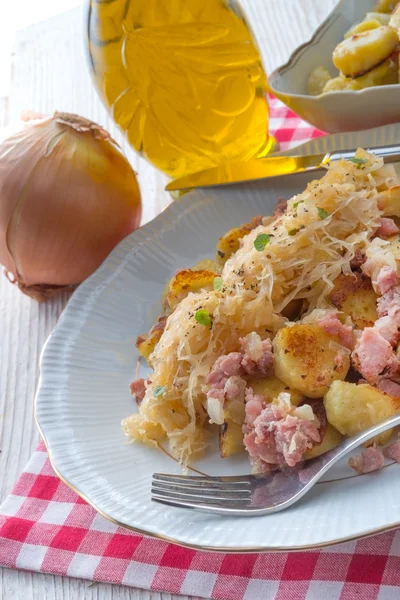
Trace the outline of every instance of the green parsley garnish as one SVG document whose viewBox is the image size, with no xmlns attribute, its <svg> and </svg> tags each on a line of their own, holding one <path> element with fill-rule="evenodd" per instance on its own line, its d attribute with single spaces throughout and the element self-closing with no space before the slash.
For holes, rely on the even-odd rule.
<svg viewBox="0 0 400 600">
<path fill-rule="evenodd" d="M 368 159 L 364 159 L 355 157 L 351 158 L 350 157 L 349 161 L 352 162 L 357 165 L 357 169 L 360 169 L 362 165 L 368 163 Z"/>
<path fill-rule="evenodd" d="M 196 322 L 206 327 L 211 326 L 212 322 L 212 318 L 208 311 L 204 310 L 197 310 L 195 314 L 195 318 Z"/>
<path fill-rule="evenodd" d="M 295 208 L 297 208 L 299 204 L 304 202 L 304 200 L 299 200 L 301 201 L 298 201 L 293 204 L 293 208 L 297 209 Z"/>
<path fill-rule="evenodd" d="M 329 213 L 324 209 L 320 207 L 317 207 L 318 213 L 319 218 L 322 220 L 328 217 L 329 215 Z"/>
<path fill-rule="evenodd" d="M 270 241 L 271 236 L 267 234 L 262 233 L 258 235 L 254 241 L 254 246 L 257 251 L 262 252 L 265 248 L 265 247 Z"/>
<path fill-rule="evenodd" d="M 213 283 L 213 288 L 214 290 L 219 291 L 221 290 L 223 286 L 223 282 L 222 277 L 215 277 Z"/>
<path fill-rule="evenodd" d="M 158 385 L 154 388 L 153 392 L 153 396 L 156 397 L 163 395 L 167 388 L 166 384 L 165 386 L 162 386 Z"/>
<path fill-rule="evenodd" d="M 299 228 L 295 228 L 297 229 L 292 229 L 288 231 L 288 235 L 291 236 L 293 236 L 297 234 L 299 230 Z"/>
</svg>

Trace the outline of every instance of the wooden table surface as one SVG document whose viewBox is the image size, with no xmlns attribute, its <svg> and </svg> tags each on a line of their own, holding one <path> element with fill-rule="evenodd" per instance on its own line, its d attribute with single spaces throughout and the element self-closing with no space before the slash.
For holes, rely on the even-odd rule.
<svg viewBox="0 0 400 600">
<path fill-rule="evenodd" d="M 83 17 L 81 9 L 74 9 L 18 32 L 12 58 L 11 79 L 8 96 L 0 99 L 0 127 L 18 118 L 21 111 L 27 108 L 50 113 L 57 109 L 80 114 L 100 123 L 120 142 L 138 174 L 144 206 L 144 222 L 153 218 L 169 201 L 169 196 L 164 191 L 165 177 L 131 151 L 111 121 L 95 92 L 88 73 L 83 40 Z M 38 363 L 43 344 L 55 325 L 67 300 L 66 296 L 60 296 L 40 305 L 22 294 L 1 275 L 0 280 L 0 328 L 0 502 L 6 497 L 39 441 L 39 435 L 33 419 L 33 401 L 38 379 Z M 250 14 L 257 14 L 261 9 L 265 16 L 262 22 L 251 17 L 250 21 L 258 38 L 267 72 L 286 61 L 293 49 L 309 38 L 314 29 L 335 3 L 335 0 L 246 0 L 241 3 Z M 7 600 L 119 600 L 128 599 L 177 600 L 184 597 L 103 584 L 56 576 L 22 572 L 3 568 L 0 572 L 0 598 Z"/>
</svg>

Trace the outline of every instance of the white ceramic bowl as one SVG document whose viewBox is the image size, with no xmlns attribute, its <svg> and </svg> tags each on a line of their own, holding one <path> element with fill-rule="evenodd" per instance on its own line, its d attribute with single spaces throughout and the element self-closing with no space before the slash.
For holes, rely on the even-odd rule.
<svg viewBox="0 0 400 600">
<path fill-rule="evenodd" d="M 340 91 L 314 96 L 307 95 L 307 84 L 308 76 L 315 67 L 322 65 L 335 77 L 338 73 L 332 62 L 332 53 L 336 45 L 342 40 L 345 33 L 352 25 L 364 18 L 367 12 L 373 11 L 377 0 L 340 0 L 337 5 L 308 42 L 297 49 L 286 64 L 272 73 L 269 78 L 270 91 L 279 98 L 302 118 L 321 130 L 331 133 L 367 129 L 400 121 L 400 84 L 373 87 L 358 91 Z"/>
</svg>

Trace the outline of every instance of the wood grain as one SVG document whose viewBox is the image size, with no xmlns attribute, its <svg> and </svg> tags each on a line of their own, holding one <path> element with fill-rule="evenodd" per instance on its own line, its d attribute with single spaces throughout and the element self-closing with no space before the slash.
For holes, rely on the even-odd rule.
<svg viewBox="0 0 400 600">
<path fill-rule="evenodd" d="M 9 97 L 0 99 L 0 127 L 18 118 L 22 110 L 28 108 L 45 112 L 60 110 L 79 113 L 101 123 L 120 143 L 139 176 L 144 206 L 144 221 L 151 219 L 167 205 L 171 198 L 164 191 L 166 178 L 129 149 L 122 136 L 116 129 L 97 96 L 89 78 L 82 38 L 83 16 L 78 8 L 18 32 L 14 53 Z M 38 379 L 38 363 L 43 344 L 55 325 L 68 298 L 66 294 L 40 305 L 22 294 L 4 278 L 0 276 L 0 315 L 1 331 L 0 354 L 0 501 L 8 494 L 39 440 L 33 417 L 33 401 Z M 336 0 L 243 0 L 243 4 L 260 46 L 266 68 L 268 72 L 284 62 L 295 48 L 309 38 L 316 26 L 334 4 Z M 0 597 L 9 600 L 157 600 L 179 600 L 185 597 L 101 584 L 92 584 L 88 581 L 0 569 Z"/>
</svg>

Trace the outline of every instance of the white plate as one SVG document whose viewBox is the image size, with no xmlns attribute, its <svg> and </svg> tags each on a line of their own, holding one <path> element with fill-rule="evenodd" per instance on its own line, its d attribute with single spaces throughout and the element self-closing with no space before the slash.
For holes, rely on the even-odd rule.
<svg viewBox="0 0 400 600">
<path fill-rule="evenodd" d="M 400 84 L 372 87 L 359 91 L 340 91 L 314 96 L 307 95 L 307 81 L 312 70 L 316 67 L 322 65 L 335 77 L 339 74 L 332 61 L 332 53 L 337 44 L 341 41 L 350 27 L 364 18 L 367 12 L 373 11 L 377 0 L 339 0 L 334 9 L 317 30 L 309 41 L 298 48 L 291 56 L 287 63 L 269 75 L 269 84 L 271 91 L 301 117 L 316 127 L 330 133 L 364 129 L 398 122 L 400 118 Z"/>
<path fill-rule="evenodd" d="M 153 221 L 121 242 L 97 271 L 74 294 L 46 345 L 41 362 L 41 375 L 36 404 L 37 421 L 46 442 L 53 465 L 62 479 L 107 518 L 140 532 L 197 548 L 236 551 L 282 550 L 317 547 L 385 530 L 400 524 L 400 467 L 393 465 L 374 475 L 358 476 L 352 474 L 346 464 L 339 465 L 299 503 L 286 511 L 270 516 L 243 518 L 213 516 L 183 509 L 169 508 L 150 500 L 150 482 L 153 471 L 180 472 L 180 467 L 162 451 L 127 442 L 120 425 L 122 419 L 136 409 L 129 392 L 129 382 L 133 379 L 138 356 L 134 345 L 136 336 L 148 329 L 159 310 L 159 299 L 166 281 L 178 268 L 185 267 L 213 254 L 217 238 L 229 228 L 246 221 L 253 215 L 270 213 L 279 197 L 287 198 L 302 190 L 310 176 L 302 174 L 273 180 L 193 191 L 172 205 Z M 346 148 L 400 143 L 400 124 L 374 131 L 342 135 L 312 141 L 296 151 L 313 153 Z M 221 460 L 215 450 L 195 466 L 207 474 L 243 473 L 249 470 L 246 457 Z"/>
</svg>

